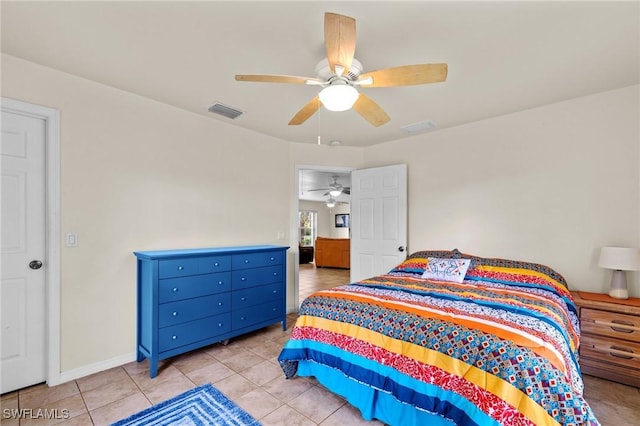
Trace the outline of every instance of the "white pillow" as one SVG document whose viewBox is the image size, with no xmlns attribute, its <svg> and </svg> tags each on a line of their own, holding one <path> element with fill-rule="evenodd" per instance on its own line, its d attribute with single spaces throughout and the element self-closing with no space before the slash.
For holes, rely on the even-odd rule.
<svg viewBox="0 0 640 426">
<path fill-rule="evenodd" d="M 463 281 L 472 259 L 455 259 L 433 258 L 429 257 L 427 263 L 425 271 L 421 278 L 460 283 Z"/>
</svg>

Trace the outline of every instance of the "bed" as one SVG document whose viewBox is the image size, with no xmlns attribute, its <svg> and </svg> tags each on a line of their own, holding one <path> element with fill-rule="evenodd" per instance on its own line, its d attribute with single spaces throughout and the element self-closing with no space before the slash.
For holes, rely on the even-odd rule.
<svg viewBox="0 0 640 426">
<path fill-rule="evenodd" d="M 504 259 L 483 258 L 454 251 L 418 251 L 386 274 L 313 294 L 303 301 L 289 340 L 282 349 L 279 361 L 286 377 L 313 376 L 324 386 L 358 408 L 365 419 L 377 419 L 389 425 L 598 425 L 598 421 L 582 395 L 583 383 L 578 363 L 579 327 L 576 310 L 565 280 L 559 273 L 544 265 Z"/>
</svg>

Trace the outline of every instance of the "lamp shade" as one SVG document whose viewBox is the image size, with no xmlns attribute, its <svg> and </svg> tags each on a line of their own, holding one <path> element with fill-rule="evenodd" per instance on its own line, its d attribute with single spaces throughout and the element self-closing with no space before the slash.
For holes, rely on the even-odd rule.
<svg viewBox="0 0 640 426">
<path fill-rule="evenodd" d="M 603 268 L 627 271 L 640 270 L 640 248 L 612 247 L 602 247 L 600 253 L 598 265 Z"/>
<path fill-rule="evenodd" d="M 333 84 L 321 90 L 319 94 L 320 101 L 321 101 L 325 108 L 331 111 L 344 111 L 350 109 L 359 97 L 358 91 L 353 87 L 347 84 Z"/>
</svg>

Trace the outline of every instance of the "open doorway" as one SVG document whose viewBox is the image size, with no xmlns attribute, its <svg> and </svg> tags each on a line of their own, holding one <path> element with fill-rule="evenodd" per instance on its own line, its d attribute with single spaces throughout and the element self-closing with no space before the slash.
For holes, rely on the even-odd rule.
<svg viewBox="0 0 640 426">
<path fill-rule="evenodd" d="M 299 255 L 299 264 L 296 268 L 294 305 L 297 310 L 301 301 L 310 290 L 308 286 L 308 280 L 301 280 L 300 274 L 316 273 L 316 238 L 343 239 L 350 239 L 350 225 L 348 219 L 350 212 L 350 197 L 351 175 L 352 168 L 329 166 L 296 166 L 296 187 L 297 191 L 295 216 Z M 348 269 L 327 267 L 318 271 L 323 274 L 348 275 Z"/>
</svg>

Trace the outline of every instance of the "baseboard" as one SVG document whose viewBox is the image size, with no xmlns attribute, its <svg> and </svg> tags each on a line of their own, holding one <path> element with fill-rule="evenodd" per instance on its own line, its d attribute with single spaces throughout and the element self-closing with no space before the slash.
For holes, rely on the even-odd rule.
<svg viewBox="0 0 640 426">
<path fill-rule="evenodd" d="M 127 364 L 136 360 L 136 352 L 131 352 L 133 353 L 118 356 L 102 361 L 84 366 L 71 370 L 59 373 L 59 383 L 49 383 L 49 386 L 53 386 L 59 384 L 74 380 L 112 368 Z"/>
</svg>

